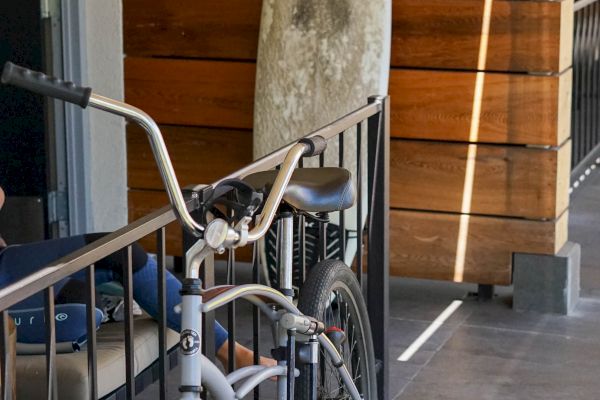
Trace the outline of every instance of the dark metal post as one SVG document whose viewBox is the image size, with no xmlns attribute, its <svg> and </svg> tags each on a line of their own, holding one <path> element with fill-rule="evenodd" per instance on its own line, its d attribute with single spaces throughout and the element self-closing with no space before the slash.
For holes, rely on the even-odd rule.
<svg viewBox="0 0 600 400">
<path fill-rule="evenodd" d="M 44 291 L 45 303 L 45 312 L 46 344 L 46 361 L 47 395 L 48 400 L 58 399 L 57 390 L 56 361 L 56 337 L 55 320 L 54 297 L 54 286 L 50 286 Z"/>
<path fill-rule="evenodd" d="M 234 300 L 228 306 L 228 367 L 228 372 L 233 372 L 236 368 L 235 352 L 236 340 L 236 331 L 235 327 L 236 323 L 236 305 Z M 235 285 L 236 283 L 235 275 L 236 271 L 235 264 L 235 249 L 230 249 L 228 253 L 227 270 L 227 285 Z"/>
<path fill-rule="evenodd" d="M 260 311 L 257 306 L 253 305 L 252 307 L 253 311 L 253 361 L 255 365 L 259 365 L 260 361 Z M 258 244 L 257 246 L 256 242 L 253 246 L 253 283 L 260 283 L 260 262 L 259 257 L 260 257 Z M 260 399 L 260 388 L 258 384 L 254 390 L 254 399 L 256 400 Z"/>
<path fill-rule="evenodd" d="M 0 321 L 0 359 L 2 371 L 2 375 L 1 382 L 2 386 L 1 395 L 2 400 L 13 399 L 12 375 L 16 372 L 10 370 L 10 367 L 14 367 L 10 361 L 11 353 L 10 334 L 9 330 L 10 325 L 9 321 L 10 317 L 7 311 L 2 311 Z"/>
<path fill-rule="evenodd" d="M 356 273 L 358 281 L 362 290 L 363 284 L 362 278 L 363 270 L 363 199 L 362 184 L 363 180 L 362 175 L 363 170 L 362 165 L 363 160 L 362 155 L 362 121 L 356 125 L 356 132 L 357 136 L 356 140 L 357 146 L 357 171 L 356 175 L 357 179 L 357 197 L 356 228 L 356 243 L 357 247 L 356 260 Z"/>
<path fill-rule="evenodd" d="M 389 281 L 389 128 L 389 97 L 369 97 L 369 103 L 381 102 L 382 108 L 380 113 L 369 118 L 368 123 L 368 149 L 369 193 L 370 197 L 368 255 L 367 304 L 373 336 L 375 355 L 381 367 L 378 373 L 378 398 L 383 399 L 388 399 L 388 353 Z"/>
<path fill-rule="evenodd" d="M 339 225 L 338 229 L 339 239 L 339 247 L 340 251 L 339 258 L 343 263 L 345 259 L 346 245 L 346 240 L 345 217 L 345 211 L 341 210 L 339 213 Z M 344 168 L 344 132 L 341 132 L 338 137 L 339 144 L 338 165 L 340 168 Z"/>
<path fill-rule="evenodd" d="M 123 274 L 124 300 L 124 320 L 125 342 L 125 352 L 126 360 L 125 364 L 126 374 L 126 396 L 128 400 L 135 398 L 135 380 L 134 357 L 134 340 L 133 303 L 132 260 L 132 247 L 128 245 L 124 253 Z"/>
<path fill-rule="evenodd" d="M 166 251 L 165 228 L 163 227 L 157 231 L 156 244 L 158 276 L 157 282 L 158 300 L 158 314 L 159 324 L 158 328 L 159 348 L 159 392 L 160 400 L 165 400 L 167 393 L 167 384 L 166 380 L 168 369 L 166 362 L 167 355 L 166 352 L 166 317 L 167 313 L 166 306 Z"/>
<path fill-rule="evenodd" d="M 88 382 L 89 386 L 88 391 L 90 400 L 95 400 L 98 398 L 97 383 L 97 365 L 96 342 L 96 310 L 95 287 L 95 265 L 91 263 L 86 272 L 87 285 L 86 289 L 87 305 L 87 348 L 88 370 Z"/>
</svg>

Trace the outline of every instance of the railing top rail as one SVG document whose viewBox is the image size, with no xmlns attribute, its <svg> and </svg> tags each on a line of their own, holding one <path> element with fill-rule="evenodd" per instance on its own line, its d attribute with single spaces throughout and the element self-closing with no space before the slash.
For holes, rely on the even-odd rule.
<svg viewBox="0 0 600 400">
<path fill-rule="evenodd" d="M 5 310 L 17 303 L 104 258 L 152 233 L 176 220 L 172 207 L 168 205 L 141 218 L 124 227 L 117 230 L 46 266 L 35 273 L 24 278 L 0 290 L 0 311 Z M 331 138 L 376 114 L 382 110 L 382 104 L 379 97 L 371 97 L 370 103 L 311 133 L 307 137 L 319 135 L 327 139 Z M 266 156 L 212 184 L 213 187 L 225 179 L 238 178 L 246 176 L 252 173 L 272 169 L 282 162 L 292 143 Z M 193 200 L 187 200 L 188 210 L 193 210 L 197 203 Z"/>
<path fill-rule="evenodd" d="M 379 97 L 371 97 L 372 102 L 358 109 L 319 129 L 308 134 L 305 137 L 321 136 L 327 140 L 365 120 L 381 111 L 381 102 Z M 253 173 L 271 169 L 282 163 L 287 153 L 294 143 L 291 143 L 263 157 L 243 168 L 229 175 L 214 183 L 213 186 L 226 179 L 241 178 Z"/>
<path fill-rule="evenodd" d="M 175 215 L 170 206 L 165 206 L 115 231 L 48 265 L 36 272 L 0 290 L 0 310 L 5 310 L 17 303 L 100 260 L 154 232 L 175 220 Z M 196 201 L 189 200 L 187 205 L 192 208 Z"/>
<path fill-rule="evenodd" d="M 600 1 L 598 0 L 576 0 L 574 4 L 574 12 L 576 12 L 594 3 Z"/>
</svg>

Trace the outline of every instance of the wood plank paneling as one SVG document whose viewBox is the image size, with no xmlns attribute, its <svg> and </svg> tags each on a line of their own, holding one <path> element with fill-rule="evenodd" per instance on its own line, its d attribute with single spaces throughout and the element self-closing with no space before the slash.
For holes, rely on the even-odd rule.
<svg viewBox="0 0 600 400">
<path fill-rule="evenodd" d="M 481 0 L 393 0 L 392 66 L 477 70 L 485 2 Z M 485 70 L 523 72 L 561 72 L 571 65 L 573 0 L 553 1 L 516 1 L 498 0 L 492 2 L 492 11 L 489 17 L 489 31 Z"/>
<path fill-rule="evenodd" d="M 570 150 L 570 141 L 558 149 L 529 148 L 522 146 L 507 146 L 407 140 L 391 140 L 391 172 L 390 203 L 392 207 L 410 209 L 461 212 L 464 196 L 471 196 L 470 213 L 491 215 L 521 217 L 536 219 L 553 219 L 562 214 L 568 206 L 568 188 L 563 185 L 569 180 Z M 469 163 L 475 172 L 472 187 L 465 187 L 465 177 Z M 475 157 L 469 160 L 469 146 Z"/>
<path fill-rule="evenodd" d="M 181 187 L 191 184 L 211 183 L 236 170 L 252 162 L 252 131 L 191 127 L 185 127 L 162 125 L 161 129 L 175 169 Z M 133 189 L 148 189 L 163 190 L 163 185 L 145 132 L 135 124 L 129 124 L 127 128 L 128 174 L 128 186 Z"/>
<path fill-rule="evenodd" d="M 125 60 L 125 95 L 126 101 L 143 109 L 160 124 L 203 126 L 252 129 L 255 68 L 254 63 L 168 59 L 159 59 L 128 57 Z"/>
<path fill-rule="evenodd" d="M 566 241 L 568 216 L 567 211 L 555 221 L 530 221 L 521 219 L 471 216 L 461 216 L 457 214 L 391 210 L 390 215 L 390 268 L 393 275 L 428 279 L 455 280 L 455 270 L 460 268 L 457 264 L 457 249 L 461 219 L 466 222 L 467 227 L 465 260 L 461 282 L 507 285 L 511 284 L 512 256 L 513 252 L 522 252 L 544 254 L 555 254 Z"/>
<path fill-rule="evenodd" d="M 196 0 L 123 0 L 123 9 L 124 48 L 127 56 L 152 56 L 256 60 L 262 0 L 204 0 L 200 2 Z"/>
<path fill-rule="evenodd" d="M 479 126 L 474 135 L 478 142 L 559 146 L 570 136 L 571 69 L 558 76 L 540 76 L 494 73 L 484 73 L 483 78 L 483 88 L 481 100 L 481 111 L 474 116 L 474 97 L 478 73 L 449 71 L 391 70 L 390 79 L 392 137 L 413 138 L 470 142 L 472 126 Z M 478 123 L 472 124 L 474 117 Z"/>
</svg>

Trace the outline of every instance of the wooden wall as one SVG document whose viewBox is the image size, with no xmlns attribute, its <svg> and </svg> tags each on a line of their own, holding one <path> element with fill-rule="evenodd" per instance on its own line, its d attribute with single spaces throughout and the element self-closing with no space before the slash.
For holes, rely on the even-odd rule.
<svg viewBox="0 0 600 400">
<path fill-rule="evenodd" d="M 142 108 L 157 120 L 162 130 L 181 185 L 196 183 L 210 183 L 252 161 L 252 123 L 255 67 L 262 0 L 157 0 L 148 2 L 143 0 L 123 0 L 123 9 L 125 64 L 125 95 L 127 101 Z M 167 200 L 144 132 L 129 124 L 127 131 L 129 203 L 130 220 L 134 220 L 165 204 Z M 181 255 L 180 229 L 174 224 L 167 229 L 168 253 Z M 150 239 L 145 245 L 151 248 L 153 243 Z"/>
<path fill-rule="evenodd" d="M 548 1 L 493 0 L 484 71 L 478 68 L 485 0 L 393 0 L 393 31 L 390 88 L 392 98 L 391 187 L 391 270 L 395 275 L 456 280 L 457 242 L 466 238 L 464 272 L 459 280 L 482 283 L 510 284 L 512 252 L 555 253 L 566 240 L 568 198 L 572 15 L 572 0 Z M 253 92 L 261 0 L 154 0 L 124 0 L 124 16 L 126 100 L 148 111 L 160 123 L 182 184 L 209 182 L 251 161 Z M 131 126 L 128 130 L 129 195 L 130 215 L 132 220 L 165 203 L 166 199 L 143 132 Z M 467 169 L 473 173 L 473 187 L 468 218 L 462 215 Z M 477 140 L 473 142 L 472 116 L 478 81 L 480 85 Z M 180 251 L 175 227 L 169 229 L 169 251 L 175 254 Z M 464 234 L 465 219 L 468 233 Z"/>
<path fill-rule="evenodd" d="M 512 279 L 512 253 L 517 252 L 555 254 L 567 240 L 570 134 L 572 23 L 572 0 L 555 1 L 479 0 L 393 0 L 393 41 L 390 84 L 392 103 L 391 195 L 392 219 L 391 270 L 397 275 L 492 284 L 509 284 Z M 489 35 L 481 35 L 488 28 Z"/>
</svg>

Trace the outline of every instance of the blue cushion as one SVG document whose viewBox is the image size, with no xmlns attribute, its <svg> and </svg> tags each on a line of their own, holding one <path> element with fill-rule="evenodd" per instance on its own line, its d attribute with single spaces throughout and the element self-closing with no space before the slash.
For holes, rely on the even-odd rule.
<svg viewBox="0 0 600 400">
<path fill-rule="evenodd" d="M 61 304 L 55 305 L 55 314 L 56 342 L 72 342 L 78 345 L 84 344 L 87 339 L 86 308 L 85 304 L 72 303 L 70 304 Z M 46 331 L 44 313 L 44 308 L 30 308 L 32 309 L 9 310 L 9 314 L 14 320 L 17 327 L 17 341 L 21 343 L 45 343 L 46 337 Z M 102 310 L 96 308 L 95 312 L 96 320 L 96 327 L 98 328 L 102 322 L 103 316 Z"/>
</svg>

